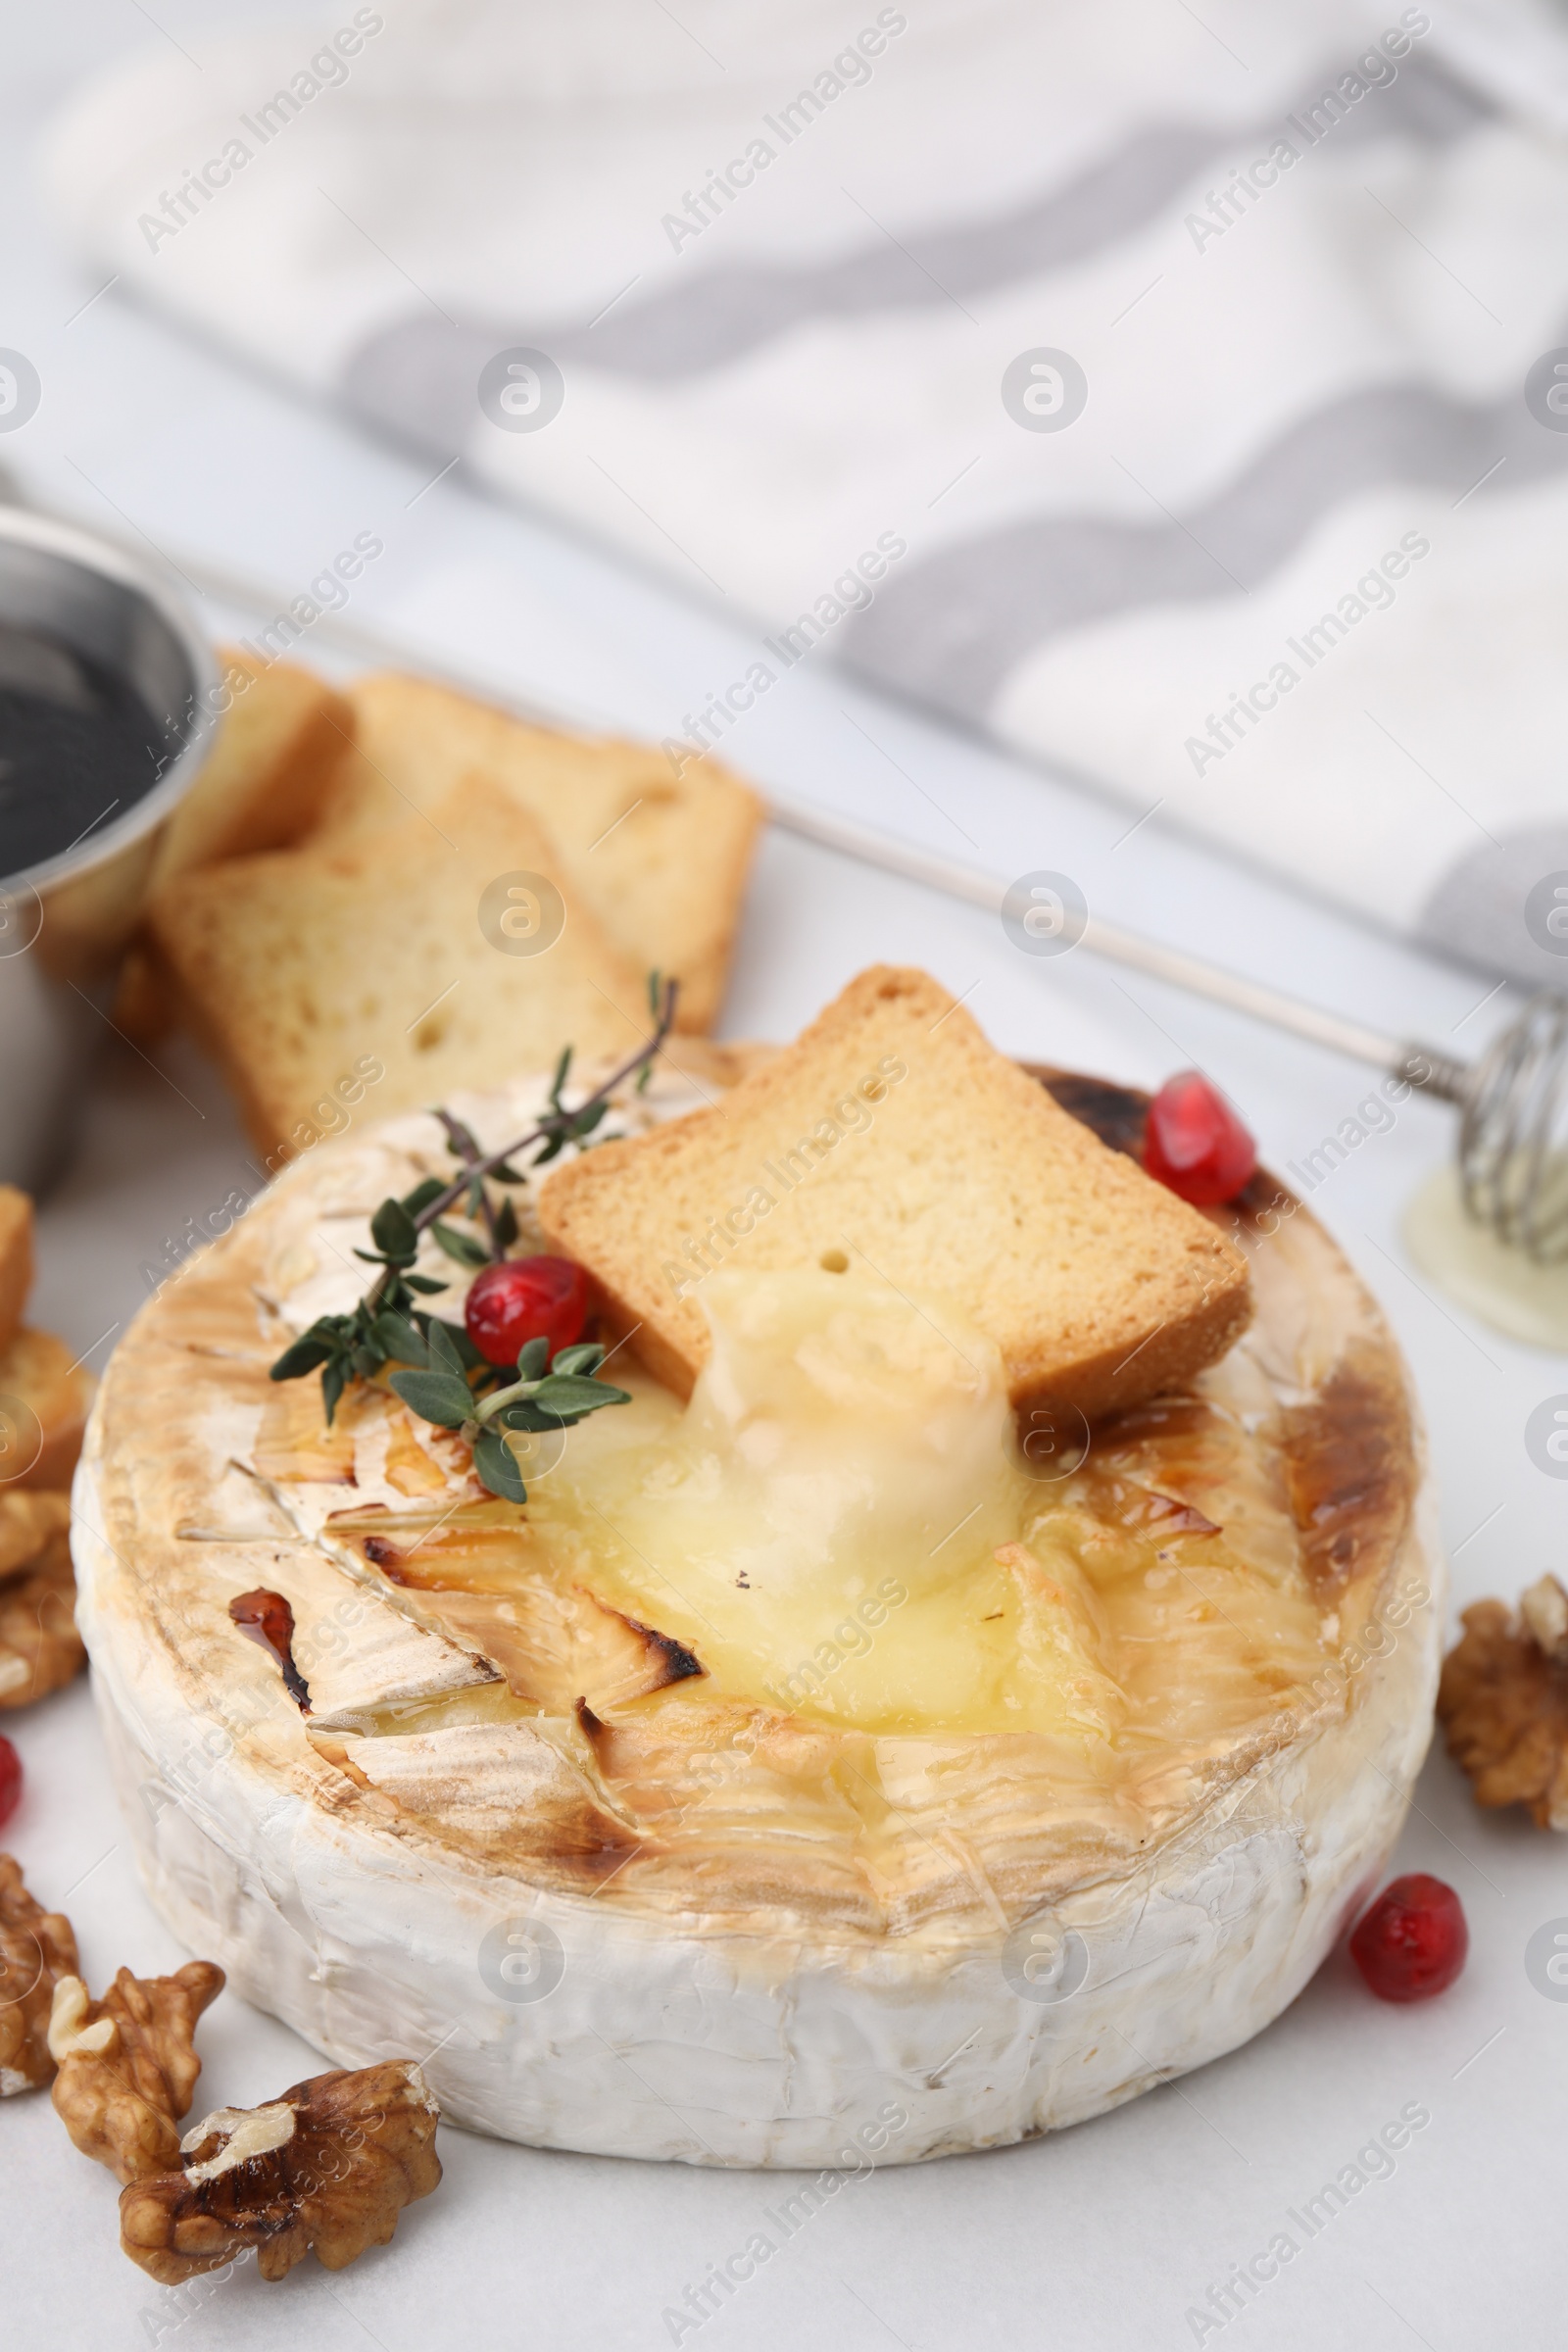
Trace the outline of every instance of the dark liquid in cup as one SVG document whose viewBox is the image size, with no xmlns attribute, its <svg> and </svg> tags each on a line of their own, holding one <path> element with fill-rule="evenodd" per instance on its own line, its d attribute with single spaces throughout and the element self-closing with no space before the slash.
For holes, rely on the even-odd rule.
<svg viewBox="0 0 1568 2352">
<path fill-rule="evenodd" d="M 117 821 L 155 785 L 179 749 L 177 733 L 158 721 L 134 690 L 114 672 L 57 639 L 0 621 L 0 882 L 68 851 L 86 836 Z"/>
</svg>

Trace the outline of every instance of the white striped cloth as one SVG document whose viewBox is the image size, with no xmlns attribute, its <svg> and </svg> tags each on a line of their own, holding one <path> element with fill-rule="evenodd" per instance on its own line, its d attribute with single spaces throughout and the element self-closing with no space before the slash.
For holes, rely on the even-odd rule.
<svg viewBox="0 0 1568 2352">
<path fill-rule="evenodd" d="M 86 91 L 53 136 L 48 185 L 78 249 L 146 298 L 428 452 L 589 529 L 757 616 L 757 663 L 697 729 L 713 740 L 797 659 L 835 659 L 1397 928 L 1496 970 L 1561 983 L 1568 952 L 1568 38 L 1527 0 L 1368 7 L 1338 0 L 1121 0 L 678 1 L 411 0 L 385 8 L 340 5 L 310 25 L 228 34 L 196 73 L 167 50 Z"/>
</svg>

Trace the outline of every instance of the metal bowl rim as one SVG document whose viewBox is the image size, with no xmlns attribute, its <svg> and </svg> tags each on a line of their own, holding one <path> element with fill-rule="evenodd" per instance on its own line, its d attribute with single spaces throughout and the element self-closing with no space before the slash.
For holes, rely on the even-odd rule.
<svg viewBox="0 0 1568 2352">
<path fill-rule="evenodd" d="M 10 895 L 28 888 L 36 892 L 95 870 L 160 824 L 183 797 L 206 757 L 219 714 L 220 673 L 212 651 L 181 596 L 165 573 L 133 557 L 124 549 L 75 525 L 22 510 L 0 509 L 0 564 L 7 542 L 32 547 L 99 574 L 141 596 L 167 626 L 189 663 L 194 713 L 187 740 L 156 785 L 121 817 L 67 850 L 0 880 L 0 893 Z"/>
</svg>

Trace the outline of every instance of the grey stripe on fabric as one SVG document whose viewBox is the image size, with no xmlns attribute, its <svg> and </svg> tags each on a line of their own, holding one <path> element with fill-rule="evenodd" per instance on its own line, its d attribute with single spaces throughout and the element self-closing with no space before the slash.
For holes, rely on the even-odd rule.
<svg viewBox="0 0 1568 2352">
<path fill-rule="evenodd" d="M 1161 514 L 1145 523 L 1079 515 L 1036 516 L 956 543 L 887 578 L 871 607 L 851 617 L 845 638 L 848 659 L 880 681 L 950 711 L 984 718 L 1011 670 L 1054 637 L 1140 608 L 1232 597 L 1268 579 L 1325 514 L 1367 490 L 1408 483 L 1485 497 L 1561 473 L 1568 465 L 1568 437 L 1539 426 L 1517 390 L 1494 404 L 1463 404 L 1424 386 L 1400 385 L 1351 391 L 1287 429 L 1218 494 L 1170 519 Z"/>
<path fill-rule="evenodd" d="M 1212 124 L 1150 125 L 1067 183 L 1010 213 L 903 237 L 902 246 L 879 236 L 835 264 L 807 269 L 714 268 L 685 285 L 668 285 L 640 304 L 619 304 L 597 327 L 540 338 L 552 356 L 626 374 L 670 380 L 715 368 L 808 319 L 932 306 L 956 296 L 980 297 L 998 288 L 1072 266 L 1139 231 L 1210 163 L 1253 157 L 1287 132 L 1284 113 L 1248 131 Z M 1321 135 L 1334 148 L 1399 133 L 1431 146 L 1454 142 L 1495 112 L 1493 102 L 1435 59 L 1413 55 L 1400 65 L 1396 80 L 1369 92 Z M 1297 109 L 1317 102 L 1351 61 L 1343 59 L 1335 72 L 1307 85 Z M 1310 130 L 1299 128 L 1293 142 L 1307 153 Z"/>
<path fill-rule="evenodd" d="M 1568 826 L 1567 822 L 1509 833 L 1498 842 L 1480 845 L 1449 868 L 1430 895 L 1416 924 L 1416 937 L 1442 954 L 1522 982 L 1529 988 L 1568 992 L 1568 928 L 1561 937 L 1546 925 L 1550 912 L 1568 918 Z M 1552 879 L 1562 876 L 1564 897 L 1556 901 Z"/>
<path fill-rule="evenodd" d="M 341 396 L 360 417 L 397 441 L 445 458 L 466 450 L 480 417 L 477 389 L 481 369 L 500 350 L 527 342 L 528 338 L 443 319 L 426 312 L 378 330 L 351 355 L 340 383 Z"/>
<path fill-rule="evenodd" d="M 893 240 L 873 234 L 837 262 L 794 268 L 754 264 L 702 268 L 700 245 L 685 249 L 692 273 L 640 300 L 617 302 L 596 324 L 535 320 L 451 323 L 427 312 L 382 329 L 350 359 L 343 386 L 352 407 L 382 427 L 448 455 L 471 427 L 474 379 L 485 359 L 504 347 L 538 345 L 568 371 L 572 364 L 650 381 L 678 381 L 724 365 L 815 318 L 860 318 L 974 297 L 1079 263 L 1140 230 L 1209 165 L 1262 154 L 1287 131 L 1287 109 L 1248 128 L 1219 124 L 1150 124 L 1070 181 L 1011 211 Z M 1496 111 L 1494 103 L 1434 57 L 1413 54 L 1399 63 L 1396 80 L 1372 89 L 1319 135 L 1332 151 L 1391 134 L 1438 146 L 1459 139 Z M 1289 135 L 1306 159 L 1311 151 L 1304 117 L 1354 61 L 1346 56 L 1303 87 Z"/>
</svg>

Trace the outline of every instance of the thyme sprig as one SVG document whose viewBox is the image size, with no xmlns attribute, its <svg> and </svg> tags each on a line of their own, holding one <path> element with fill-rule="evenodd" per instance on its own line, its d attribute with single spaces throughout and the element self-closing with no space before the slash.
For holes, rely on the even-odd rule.
<svg viewBox="0 0 1568 2352">
<path fill-rule="evenodd" d="M 555 1158 L 567 1142 L 581 1142 L 595 1131 L 614 1091 L 635 1075 L 641 1092 L 673 1024 L 679 985 L 673 978 L 663 982 L 656 971 L 649 978 L 650 1008 L 656 1013 L 656 1029 L 646 1043 L 572 1112 L 561 1100 L 574 1049 L 564 1048 L 552 1084 L 548 1110 L 532 1130 L 497 1152 L 472 1159 L 456 1181 L 421 1198 L 439 1180 L 429 1178 L 399 1205 L 406 1207 L 418 1197 L 419 1207 L 411 1210 L 416 1238 L 484 1178 L 493 1174 L 505 1183 L 521 1184 L 527 1178 L 509 1164 L 518 1154 L 539 1143 L 542 1147 L 531 1163 L 529 1172 Z"/>
<path fill-rule="evenodd" d="M 524 1344 L 514 1377 L 488 1362 L 462 1328 L 419 1306 L 418 1298 L 442 1294 L 449 1286 L 414 1271 L 422 1234 L 429 1229 L 446 1254 L 469 1270 L 504 1259 L 519 1231 L 513 1200 L 491 1201 L 485 1180 L 519 1186 L 572 1143 L 583 1144 L 598 1130 L 615 1091 L 633 1077 L 642 1092 L 673 1023 L 679 984 L 651 973 L 648 996 L 655 1026 L 651 1037 L 578 1106 L 569 1109 L 563 1100 L 573 1052 L 564 1048 L 553 1075 L 547 1110 L 533 1128 L 498 1152 L 483 1153 L 469 1128 L 443 1109 L 437 1113 L 463 1172 L 452 1182 L 428 1176 L 404 1197 L 385 1199 L 369 1223 L 374 1249 L 354 1253 L 379 1269 L 362 1300 L 347 1314 L 320 1317 L 274 1361 L 269 1377 L 279 1383 L 320 1371 L 323 1408 L 328 1426 L 350 1381 L 373 1379 L 389 1362 L 411 1367 L 390 1375 L 390 1385 L 420 1417 L 465 1435 L 472 1447 L 475 1472 L 488 1491 L 520 1503 L 527 1492 L 504 1432 L 565 1429 L 604 1405 L 629 1401 L 628 1394 L 595 1378 L 605 1351 L 589 1343 L 566 1347 L 550 1361 L 544 1338 Z M 469 1219 L 482 1224 L 489 1248 L 443 1220 L 461 1200 Z M 513 1163 L 530 1150 L 535 1154 L 525 1169 Z"/>
<path fill-rule="evenodd" d="M 571 1427 L 595 1409 L 631 1400 L 627 1393 L 595 1378 L 606 1351 L 594 1343 L 560 1348 L 551 1361 L 548 1340 L 542 1336 L 526 1342 L 517 1358 L 517 1378 L 479 1399 L 445 1325 L 431 1321 L 424 1364 L 389 1375 L 391 1388 L 422 1418 L 460 1433 L 471 1445 L 475 1473 L 490 1492 L 519 1502 L 526 1499 L 526 1489 L 514 1456 L 502 1434 L 509 1431 L 539 1433 Z"/>
</svg>

